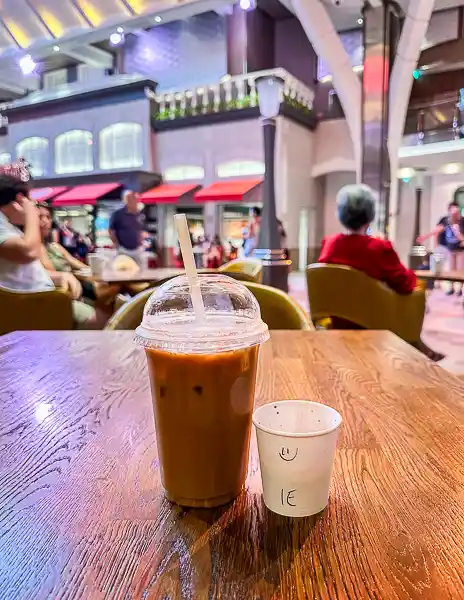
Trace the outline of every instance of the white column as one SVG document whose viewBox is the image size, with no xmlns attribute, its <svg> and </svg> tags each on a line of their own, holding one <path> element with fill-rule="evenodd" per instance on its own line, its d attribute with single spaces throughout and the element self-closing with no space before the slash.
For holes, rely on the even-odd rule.
<svg viewBox="0 0 464 600">
<path fill-rule="evenodd" d="M 336 30 L 321 0 L 293 0 L 292 6 L 305 31 L 308 38 L 317 54 L 326 62 L 331 72 L 333 84 L 343 108 L 353 142 L 356 165 L 357 179 L 360 180 L 361 170 L 361 111 L 362 91 L 361 82 L 353 71 L 349 57 L 343 46 Z"/>
<path fill-rule="evenodd" d="M 390 161 L 391 177 L 390 200 L 390 227 L 389 238 L 395 241 L 397 228 L 398 198 L 398 185 L 397 172 L 399 163 L 398 154 L 401 145 L 407 111 L 413 82 L 412 74 L 417 65 L 421 50 L 422 43 L 425 38 L 434 5 L 434 0 L 410 0 L 395 58 L 390 81 L 389 107 L 388 146 Z"/>
<path fill-rule="evenodd" d="M 218 205 L 214 202 L 205 202 L 203 206 L 204 224 L 205 235 L 208 235 L 211 239 L 215 235 L 220 233 L 219 220 L 219 209 Z"/>
</svg>

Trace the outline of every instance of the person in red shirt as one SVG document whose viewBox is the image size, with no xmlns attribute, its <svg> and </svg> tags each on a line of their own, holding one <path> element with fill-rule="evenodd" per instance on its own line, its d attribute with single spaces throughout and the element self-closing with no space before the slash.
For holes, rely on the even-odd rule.
<svg viewBox="0 0 464 600">
<path fill-rule="evenodd" d="M 399 294 L 409 294 L 415 289 L 417 281 L 415 273 L 402 264 L 396 252 L 389 241 L 372 237 L 367 233 L 370 225 L 375 216 L 375 199 L 373 191 L 367 185 L 349 185 L 342 188 L 337 195 L 337 206 L 338 218 L 345 229 L 344 233 L 333 235 L 323 240 L 321 253 L 318 262 L 322 263 L 346 265 L 364 272 L 368 275 L 385 283 Z M 429 358 L 436 362 L 444 358 L 443 354 L 434 351 L 421 340 L 414 346 Z"/>
<path fill-rule="evenodd" d="M 346 232 L 333 235 L 323 240 L 321 253 L 317 262 L 324 263 L 346 265 L 364 272 L 371 277 L 385 283 L 399 294 L 410 294 L 416 286 L 417 282 L 415 273 L 403 265 L 390 241 L 376 238 L 368 235 L 368 229 L 375 216 L 375 199 L 372 189 L 365 185 L 349 185 L 342 188 L 337 195 L 337 207 L 338 217 Z"/>
</svg>

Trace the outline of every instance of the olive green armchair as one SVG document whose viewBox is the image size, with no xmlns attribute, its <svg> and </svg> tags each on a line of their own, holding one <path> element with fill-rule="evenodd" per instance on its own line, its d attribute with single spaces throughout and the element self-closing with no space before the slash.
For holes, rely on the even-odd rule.
<svg viewBox="0 0 464 600">
<path fill-rule="evenodd" d="M 259 284 L 248 282 L 242 282 L 255 296 L 260 306 L 262 319 L 271 330 L 283 329 L 292 330 L 307 330 L 314 329 L 305 311 L 287 294 L 277 289 Z M 107 330 L 134 330 L 141 322 L 145 304 L 154 289 L 150 289 L 142 292 L 121 306 L 109 320 L 105 328 Z"/>
<path fill-rule="evenodd" d="M 56 290 L 37 292 L 21 292 L 0 288 L 0 336 L 14 331 L 35 330 L 73 330 L 73 322 L 72 299 L 64 292 Z"/>
<path fill-rule="evenodd" d="M 218 271 L 240 281 L 244 282 L 261 283 L 262 281 L 262 262 L 256 259 L 238 259 L 229 262 L 221 266 Z"/>
<path fill-rule="evenodd" d="M 317 327 L 341 329 L 358 328 L 376 330 L 389 330 L 411 344 L 419 343 L 426 305 L 426 298 L 424 289 L 418 289 L 407 295 L 400 295 L 383 283 L 370 277 L 362 272 L 347 266 L 322 264 L 317 263 L 308 266 L 306 272 L 310 314 L 313 324 Z"/>
</svg>

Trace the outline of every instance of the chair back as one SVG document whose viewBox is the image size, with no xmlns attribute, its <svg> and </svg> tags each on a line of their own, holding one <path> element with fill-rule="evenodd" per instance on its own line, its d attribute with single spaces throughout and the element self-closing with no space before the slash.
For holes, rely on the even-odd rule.
<svg viewBox="0 0 464 600">
<path fill-rule="evenodd" d="M 307 314 L 300 305 L 287 294 L 279 289 L 257 283 L 247 282 L 242 282 L 255 296 L 260 306 L 262 319 L 268 326 L 270 330 L 312 330 L 314 328 Z"/>
<path fill-rule="evenodd" d="M 364 329 L 381 330 L 389 330 L 408 342 L 419 342 L 425 311 L 425 291 L 419 290 L 407 295 L 400 295 L 383 283 L 370 277 L 362 272 L 347 266 L 322 264 L 317 263 L 308 266 L 306 270 L 310 314 L 314 325 L 325 319 L 342 320 Z"/>
<path fill-rule="evenodd" d="M 221 266 L 218 271 L 243 282 L 247 282 L 262 283 L 262 264 L 260 260 L 254 259 L 235 259 Z"/>
<path fill-rule="evenodd" d="M 264 285 L 247 282 L 242 282 L 255 296 L 260 306 L 262 318 L 271 330 L 281 329 L 298 330 L 309 330 L 313 328 L 308 316 L 302 308 L 289 296 L 280 290 Z M 141 322 L 145 304 L 154 289 L 149 289 L 139 294 L 118 309 L 108 322 L 105 328 L 107 330 L 134 330 Z"/>
<path fill-rule="evenodd" d="M 149 297 L 155 291 L 154 288 L 150 288 L 141 292 L 121 305 L 108 321 L 104 328 L 106 330 L 135 330 L 140 324 L 142 320 L 144 307 Z"/>
<path fill-rule="evenodd" d="M 0 287 L 0 336 L 14 331 L 37 330 L 73 330 L 73 322 L 72 299 L 62 291 L 55 290 L 36 292 L 23 292 L 10 290 Z"/>
</svg>

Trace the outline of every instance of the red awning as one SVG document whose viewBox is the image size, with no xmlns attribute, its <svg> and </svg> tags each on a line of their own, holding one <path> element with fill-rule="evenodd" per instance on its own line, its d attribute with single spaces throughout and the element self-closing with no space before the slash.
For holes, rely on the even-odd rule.
<svg viewBox="0 0 464 600">
<path fill-rule="evenodd" d="M 202 186 L 195 184 L 162 184 L 149 190 L 141 195 L 140 199 L 144 204 L 171 203 L 175 203 L 181 200 L 185 196 L 192 194 Z"/>
<path fill-rule="evenodd" d="M 243 200 L 245 195 L 253 190 L 262 183 L 262 179 L 255 179 L 253 180 L 240 180 L 217 182 L 196 192 L 194 197 L 195 201 L 202 202 L 208 201 L 217 202 L 238 202 Z"/>
<path fill-rule="evenodd" d="M 60 186 L 62 187 L 58 187 L 38 188 L 32 189 L 30 193 L 31 199 L 37 202 L 45 202 L 50 200 L 54 198 L 68 189 L 68 187 Z"/>
<path fill-rule="evenodd" d="M 55 207 L 77 205 L 95 205 L 98 199 L 121 186 L 121 183 L 110 183 L 106 184 L 94 184 L 77 186 L 60 195 L 53 200 L 52 205 Z"/>
</svg>

